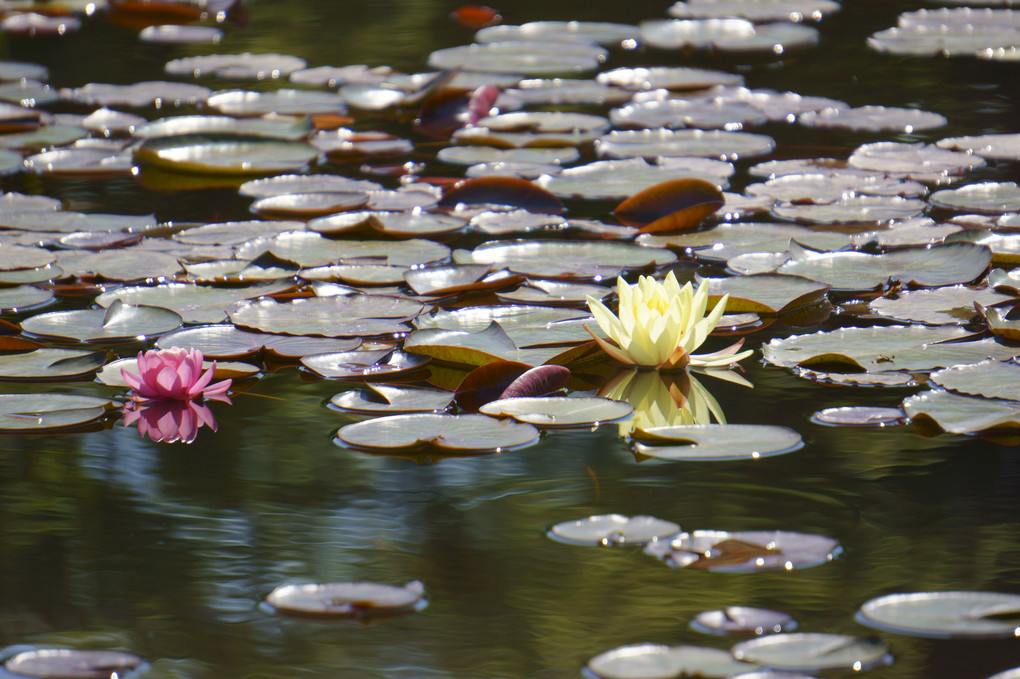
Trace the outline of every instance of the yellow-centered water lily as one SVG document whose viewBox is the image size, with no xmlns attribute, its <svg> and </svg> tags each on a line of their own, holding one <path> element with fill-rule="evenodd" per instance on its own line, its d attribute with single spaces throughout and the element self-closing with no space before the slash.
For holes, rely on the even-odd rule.
<svg viewBox="0 0 1020 679">
<path fill-rule="evenodd" d="M 706 317 L 708 286 L 702 282 L 695 291 L 689 282 L 681 287 L 671 271 L 661 283 L 649 276 L 641 276 L 636 284 L 631 285 L 619 277 L 616 290 L 619 301 L 617 316 L 598 300 L 588 295 L 587 303 L 598 325 L 608 338 L 603 338 L 585 326 L 602 349 L 613 358 L 625 364 L 660 369 L 681 369 L 689 366 L 714 367 L 731 365 L 751 355 L 752 351 L 738 352 L 742 341 L 718 352 L 700 355 L 693 354 L 715 328 L 724 312 L 729 295 L 724 295 Z"/>
</svg>

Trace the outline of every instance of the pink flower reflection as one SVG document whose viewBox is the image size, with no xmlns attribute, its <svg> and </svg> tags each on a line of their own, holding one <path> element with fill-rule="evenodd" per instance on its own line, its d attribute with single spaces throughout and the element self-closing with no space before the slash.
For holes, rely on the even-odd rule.
<svg viewBox="0 0 1020 679">
<path fill-rule="evenodd" d="M 233 381 L 229 379 L 210 385 L 215 369 L 215 361 L 207 371 L 202 372 L 203 354 L 197 349 L 172 348 L 140 352 L 137 357 L 138 375 L 125 369 L 121 370 L 122 377 L 134 393 L 134 400 L 157 400 L 164 399 L 189 400 L 201 397 L 212 400 L 230 401 L 226 394 Z"/>
<path fill-rule="evenodd" d="M 192 400 L 182 400 L 164 399 L 130 403 L 124 406 L 124 426 L 131 426 L 137 422 L 139 434 L 156 442 L 168 443 L 179 442 L 190 443 L 194 441 L 200 428 L 206 425 L 216 432 L 217 424 L 210 407 Z"/>
</svg>

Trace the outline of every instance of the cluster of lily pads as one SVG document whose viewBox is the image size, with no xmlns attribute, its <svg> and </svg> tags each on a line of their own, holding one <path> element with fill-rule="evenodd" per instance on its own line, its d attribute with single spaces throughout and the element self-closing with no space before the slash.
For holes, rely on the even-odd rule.
<svg viewBox="0 0 1020 679">
<path fill-rule="evenodd" d="M 1018 269 L 1020 189 L 1014 182 L 969 181 L 983 166 L 1010 168 L 1020 161 L 1020 133 L 932 137 L 948 120 L 939 113 L 750 88 L 737 72 L 686 67 L 611 67 L 618 51 L 689 49 L 765 60 L 812 47 L 819 39 L 814 23 L 840 10 L 833 0 L 689 0 L 640 25 L 549 22 L 483 28 L 472 44 L 438 50 L 427 57 L 432 72 L 407 74 L 379 65 L 311 65 L 291 54 L 211 54 L 167 61 L 165 81 L 52 87 L 39 64 L 0 62 L 0 171 L 58 178 L 132 179 L 148 190 L 234 189 L 249 202 L 253 219 L 193 224 L 162 216 L 79 213 L 44 195 L 0 195 L 0 336 L 0 379 L 55 383 L 94 376 L 112 395 L 0 394 L 0 432 L 32 434 L 115 422 L 138 359 L 115 357 L 126 348 L 189 349 L 216 361 L 214 379 L 230 379 L 235 396 L 255 387 L 269 363 L 344 385 L 329 406 L 358 421 L 339 427 L 334 441 L 345 448 L 425 460 L 506 451 L 534 444 L 548 428 L 617 425 L 638 459 L 703 460 L 756 459 L 801 448 L 799 433 L 772 425 L 732 424 L 689 366 L 692 352 L 717 325 L 728 334 L 761 333 L 772 323 L 833 329 L 773 339 L 761 347 L 765 362 L 825 384 L 927 389 L 903 398 L 901 417 L 825 413 L 818 420 L 839 424 L 911 421 L 921 433 L 975 434 L 1014 444 L 1020 434 L 1020 395 L 1016 388 Z M 789 632 L 780 624 L 780 634 L 742 642 L 730 651 L 641 644 L 593 657 L 587 671 L 608 678 L 859 669 L 889 661 L 885 643 L 840 635 Z M 827 562 L 840 551 L 832 538 L 789 532 L 680 531 L 675 524 L 638 540 L 649 526 L 613 514 L 552 527 L 558 540 L 596 544 L 647 543 L 646 551 L 674 566 L 715 570 L 788 569 Z M 1007 636 L 1015 630 L 996 618 L 1018 606 L 1005 594 L 916 592 L 862 605 L 860 621 L 895 633 Z M 420 582 L 392 589 L 364 582 L 283 586 L 264 602 L 274 614 L 361 616 L 380 609 L 411 613 L 425 604 Z M 934 34 L 946 42 L 965 18 L 980 16 L 988 30 L 966 30 L 969 51 L 1005 52 L 1018 24 L 1013 11 L 960 9 L 904 15 L 897 33 L 872 37 L 873 48 L 901 52 Z M 682 293 L 674 278 L 661 308 L 686 294 L 670 326 L 684 339 L 650 352 L 650 321 L 621 326 L 637 275 L 668 281 L 682 264 L 696 264 L 698 293 Z M 779 149 L 768 128 L 791 125 L 869 136 L 843 158 L 769 158 Z M 163 408 L 144 432 L 156 441 L 192 440 L 198 426 L 178 409 Z M 735 348 L 712 351 L 698 372 L 750 386 L 731 365 L 742 357 Z M 145 24 L 162 2 L 94 7 L 85 22 L 116 14 Z M 153 24 L 148 36 L 206 41 L 211 34 Z M 406 124 L 407 137 L 371 128 L 381 115 Z M 64 290 L 95 303 L 50 311 Z M 251 85 L 216 92 L 200 83 L 212 77 Z M 417 147 L 422 137 L 444 148 L 423 164 Z M 39 654 L 8 659 L 20 674 Z"/>
</svg>

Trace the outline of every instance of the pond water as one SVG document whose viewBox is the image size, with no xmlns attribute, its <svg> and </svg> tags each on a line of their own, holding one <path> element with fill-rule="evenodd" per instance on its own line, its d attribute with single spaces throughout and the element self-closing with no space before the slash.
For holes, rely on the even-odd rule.
<svg viewBox="0 0 1020 679">
<path fill-rule="evenodd" d="M 875 631 L 854 621 L 858 606 L 889 593 L 957 590 L 1020 593 L 1020 459 L 1016 448 L 968 436 L 923 437 L 908 426 L 862 429 L 827 427 L 810 419 L 821 408 L 860 405 L 897 407 L 914 389 L 821 386 L 760 361 L 760 345 L 774 337 L 835 327 L 832 321 L 799 329 L 777 323 L 744 339 L 757 354 L 741 363 L 753 389 L 706 377 L 702 379 L 732 423 L 785 425 L 799 432 L 806 445 L 792 453 L 756 460 L 689 462 L 637 459 L 614 426 L 546 433 L 539 444 L 517 451 L 430 463 L 350 450 L 333 443 L 335 431 L 355 419 L 324 407 L 331 396 L 353 385 L 317 378 L 290 365 L 268 364 L 263 377 L 227 404 L 212 403 L 219 430 L 202 429 L 192 445 L 152 443 L 118 421 L 92 432 L 0 437 L 0 644 L 124 650 L 146 658 L 152 677 L 340 677 L 417 678 L 576 677 L 591 656 L 625 644 L 648 642 L 728 648 L 738 639 L 704 634 L 689 626 L 696 613 L 726 606 L 754 606 L 783 611 L 796 619 L 799 631 L 878 636 L 888 644 L 894 662 L 867 671 L 876 679 L 979 679 L 1020 665 L 1018 639 L 932 639 Z M 921 3 L 847 1 L 841 11 L 820 22 L 820 45 L 784 58 L 724 56 L 652 49 L 612 50 L 606 66 L 690 65 L 742 73 L 747 85 L 866 104 L 914 107 L 943 114 L 948 126 L 915 135 L 827 132 L 774 122 L 759 130 L 777 138 L 777 157 L 846 156 L 861 142 L 930 141 L 957 135 L 1019 132 L 1020 80 L 1017 63 L 884 55 L 866 49 L 865 38 Z M 455 3 L 421 0 L 362 2 L 251 1 L 240 21 L 223 23 L 224 39 L 215 47 L 139 44 L 135 30 L 110 23 L 101 10 L 76 32 L 57 38 L 4 37 L 2 58 L 44 64 L 57 88 L 163 79 L 167 60 L 202 53 L 275 52 L 303 57 L 311 66 L 361 64 L 421 72 L 432 50 L 469 43 L 474 32 L 449 18 Z M 552 524 L 607 513 L 657 516 L 691 530 L 778 530 L 820 534 L 837 540 L 843 551 L 830 563 L 790 571 L 730 573 L 668 567 L 637 549 L 566 545 L 545 535 Z M 155 215 L 159 221 L 212 222 L 251 218 L 248 200 L 232 189 L 156 192 L 129 177 L 86 179 L 4 176 L 4 190 L 55 196 L 73 211 Z M 257 606 L 271 589 L 286 583 L 363 581 L 400 584 L 423 581 L 429 606 L 410 615 L 366 624 L 285 619 Z M 507 23 L 547 20 L 639 21 L 665 17 L 668 2 L 514 2 L 500 6 Z M 108 395 L 118 391 L 82 380 L 69 383 L 7 383 L 3 391 Z M 609 220 L 613 202 L 567 201 L 571 215 Z M 1020 181 L 1015 161 L 974 172 L 967 180 Z M 386 114 L 366 114 L 357 124 L 408 136 L 408 126 Z M 65 297 L 47 310 L 89 307 L 92 296 Z M 441 143 L 420 141 L 413 159 L 430 163 Z M 750 181 L 742 160 L 728 190 L 737 192 Z M 357 162 L 328 171 L 363 179 Z M 459 168 L 436 164 L 436 174 L 455 176 Z M 131 357 L 139 345 L 121 346 L 114 353 Z M 209 79 L 213 89 L 238 83 Z M 395 187 L 396 177 L 371 177 Z M 18 323 L 33 314 L 3 316 Z"/>
</svg>

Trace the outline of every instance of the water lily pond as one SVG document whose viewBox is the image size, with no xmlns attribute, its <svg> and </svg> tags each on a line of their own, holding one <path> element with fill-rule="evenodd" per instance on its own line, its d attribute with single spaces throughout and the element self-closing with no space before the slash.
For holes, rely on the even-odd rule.
<svg viewBox="0 0 1020 679">
<path fill-rule="evenodd" d="M 254 677 L 670 679 L 674 677 L 829 677 L 861 672 L 879 679 L 1020 678 L 1020 248 L 1020 14 L 1011 1 L 698 0 L 624 3 L 511 0 L 495 8 L 422 0 L 374 2 L 0 2 L 0 677 Z"/>
</svg>

